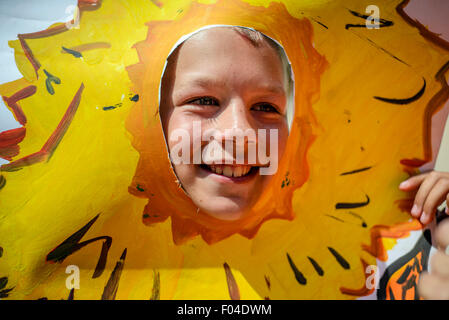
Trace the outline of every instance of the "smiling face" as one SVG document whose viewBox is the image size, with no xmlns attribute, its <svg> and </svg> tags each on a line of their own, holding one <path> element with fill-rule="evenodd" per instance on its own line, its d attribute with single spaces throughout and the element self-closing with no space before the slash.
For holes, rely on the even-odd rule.
<svg viewBox="0 0 449 320">
<path fill-rule="evenodd" d="M 173 149 L 179 141 L 172 138 L 175 130 L 181 129 L 189 134 L 189 146 L 191 156 L 199 146 L 203 154 L 214 145 L 211 140 L 203 141 L 200 136 L 194 134 L 194 126 L 200 124 L 202 134 L 212 129 L 221 134 L 212 141 L 222 149 L 228 142 L 236 150 L 244 150 L 244 164 L 237 164 L 236 153 L 231 153 L 234 162 L 225 164 L 224 153 L 218 157 L 216 152 L 210 162 L 197 164 L 188 163 L 172 164 L 175 172 L 184 189 L 198 208 L 203 212 L 221 220 L 236 220 L 244 216 L 256 202 L 274 174 L 260 175 L 262 163 L 259 157 L 252 164 L 247 160 L 251 142 L 265 154 L 266 149 L 271 161 L 279 161 L 284 151 L 288 135 L 288 126 L 286 118 L 286 103 L 287 99 L 284 69 L 278 53 L 265 39 L 254 43 L 234 28 L 218 27 L 201 31 L 188 39 L 170 56 L 162 81 L 160 114 L 169 150 Z M 247 136 L 244 140 L 235 139 L 237 131 L 248 132 L 248 129 L 257 134 L 253 137 Z M 260 137 L 257 133 L 261 128 L 266 134 L 266 143 L 261 142 Z M 277 137 L 274 142 L 269 134 L 272 129 L 276 130 Z M 277 143 L 277 150 L 272 151 L 270 147 Z"/>
</svg>

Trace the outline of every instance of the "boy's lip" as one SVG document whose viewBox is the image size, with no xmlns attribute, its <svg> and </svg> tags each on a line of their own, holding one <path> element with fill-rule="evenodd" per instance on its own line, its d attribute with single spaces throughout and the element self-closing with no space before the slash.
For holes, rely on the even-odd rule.
<svg viewBox="0 0 449 320">
<path fill-rule="evenodd" d="M 221 183 L 246 183 L 253 179 L 259 172 L 259 167 L 251 165 L 223 165 L 219 164 L 210 166 L 205 164 L 200 164 L 202 165 L 198 165 L 201 170 L 206 173 L 214 179 Z M 238 176 L 234 176 L 235 173 Z"/>
</svg>

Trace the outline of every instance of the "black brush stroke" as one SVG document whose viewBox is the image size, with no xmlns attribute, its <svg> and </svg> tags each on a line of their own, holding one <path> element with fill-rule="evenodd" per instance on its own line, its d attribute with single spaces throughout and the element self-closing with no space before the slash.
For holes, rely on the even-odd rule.
<svg viewBox="0 0 449 320">
<path fill-rule="evenodd" d="M 328 29 L 328 27 L 324 24 L 313 18 L 312 19 L 312 20 L 325 28 Z"/>
<path fill-rule="evenodd" d="M 331 247 L 328 247 L 328 249 L 335 258 L 338 263 L 340 264 L 343 269 L 350 269 L 350 265 L 335 249 Z"/>
<path fill-rule="evenodd" d="M 3 175 L 0 175 L 0 189 L 1 189 L 5 186 L 6 182 L 6 180 Z"/>
<path fill-rule="evenodd" d="M 320 265 L 312 258 L 308 256 L 307 258 L 308 258 L 315 270 L 319 276 L 323 276 L 324 274 L 324 272 Z"/>
<path fill-rule="evenodd" d="M 130 98 L 131 101 L 136 102 L 139 100 L 139 96 L 140 95 L 136 94 L 134 96 Z"/>
<path fill-rule="evenodd" d="M 13 290 L 15 288 L 11 288 L 9 289 L 1 290 L 0 293 L 0 298 L 7 298 L 9 296 L 9 292 Z"/>
<path fill-rule="evenodd" d="M 0 280 L 0 289 L 1 289 L 5 288 L 8 282 L 8 278 L 6 277 L 1 277 Z"/>
<path fill-rule="evenodd" d="M 340 222 L 345 223 L 346 221 L 337 217 L 330 215 L 326 214 L 325 216 L 332 218 Z"/>
<path fill-rule="evenodd" d="M 287 258 L 290 266 L 293 271 L 294 274 L 297 281 L 302 285 L 306 285 L 307 281 L 303 274 L 300 272 L 296 266 L 288 253 L 287 254 Z"/>
<path fill-rule="evenodd" d="M 45 81 L 47 90 L 52 96 L 55 92 L 54 89 L 52 85 L 52 82 L 59 85 L 61 82 L 61 81 L 58 77 L 54 76 L 44 69 L 44 72 L 47 77 L 46 81 Z"/>
<path fill-rule="evenodd" d="M 71 236 L 64 241 L 49 253 L 46 258 L 46 261 L 58 262 L 62 262 L 66 258 L 75 252 L 79 250 L 85 246 L 93 242 L 98 241 L 104 240 L 101 251 L 100 256 L 94 271 L 93 278 L 97 278 L 103 273 L 107 260 L 107 255 L 112 243 L 112 238 L 108 236 L 101 236 L 81 242 L 80 241 L 90 228 L 100 215 L 98 214 L 83 227 L 76 232 Z"/>
<path fill-rule="evenodd" d="M 366 171 L 372 168 L 371 166 L 367 167 L 366 167 L 350 171 L 341 173 L 340 176 L 349 175 L 359 173 L 365 171 Z"/>
<path fill-rule="evenodd" d="M 423 77 L 424 82 L 422 88 L 413 96 L 408 98 L 402 99 L 389 98 L 374 96 L 375 99 L 388 103 L 402 105 L 404 105 L 412 103 L 420 99 L 424 93 L 426 88 L 426 81 Z"/>
<path fill-rule="evenodd" d="M 271 290 L 271 283 L 269 277 L 266 275 L 264 275 L 265 282 L 267 286 L 268 290 Z"/>
<path fill-rule="evenodd" d="M 68 299 L 66 300 L 74 300 L 74 292 L 75 288 L 72 288 L 69 293 Z"/>
<path fill-rule="evenodd" d="M 127 248 L 125 248 L 119 259 L 116 264 L 114 269 L 111 274 L 109 279 L 104 289 L 101 300 L 115 300 L 116 295 L 118 288 L 119 282 L 124 265 L 124 264 L 126 257 L 127 252 Z"/>
<path fill-rule="evenodd" d="M 362 222 L 361 226 L 364 228 L 368 227 L 367 226 L 367 224 L 363 217 L 351 211 L 348 211 L 347 213 L 361 220 Z"/>
<path fill-rule="evenodd" d="M 335 206 L 336 209 L 351 209 L 358 208 L 366 206 L 370 203 L 370 199 L 368 195 L 365 195 L 367 200 L 365 202 L 351 203 L 337 203 Z"/>
<path fill-rule="evenodd" d="M 388 20 L 379 18 L 379 26 L 380 28 L 385 27 L 390 27 L 394 25 L 393 21 Z M 358 13 L 358 12 L 348 9 L 349 12 L 353 15 L 360 18 L 367 20 L 370 16 Z M 366 23 L 364 24 L 347 24 L 345 25 L 345 29 L 348 29 L 352 27 L 361 28 L 361 27 L 366 28 Z"/>
<path fill-rule="evenodd" d="M 62 49 L 66 52 L 72 55 L 77 58 L 81 58 L 82 56 L 83 55 L 79 52 L 71 49 L 66 48 L 62 46 Z"/>
</svg>

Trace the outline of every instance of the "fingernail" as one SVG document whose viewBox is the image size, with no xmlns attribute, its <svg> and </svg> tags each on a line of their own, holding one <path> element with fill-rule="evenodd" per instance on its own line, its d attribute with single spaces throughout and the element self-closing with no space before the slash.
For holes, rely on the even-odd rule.
<svg viewBox="0 0 449 320">
<path fill-rule="evenodd" d="M 427 222 L 427 215 L 424 211 L 423 214 L 422 213 L 420 220 L 422 224 L 423 222 L 423 224 Z"/>
<path fill-rule="evenodd" d="M 417 216 L 420 212 L 420 211 L 419 207 L 415 204 L 414 204 L 411 210 L 411 214 L 414 216 Z"/>
<path fill-rule="evenodd" d="M 400 183 L 399 188 L 406 188 L 408 185 L 408 181 L 402 181 L 404 182 Z"/>
</svg>

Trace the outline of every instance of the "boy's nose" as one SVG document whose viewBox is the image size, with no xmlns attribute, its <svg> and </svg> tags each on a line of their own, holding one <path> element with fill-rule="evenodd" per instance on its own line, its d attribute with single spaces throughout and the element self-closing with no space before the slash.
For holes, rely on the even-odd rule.
<svg viewBox="0 0 449 320">
<path fill-rule="evenodd" d="M 219 133 L 219 138 L 222 144 L 222 148 L 226 149 L 228 153 L 233 152 L 229 155 L 239 163 L 244 163 L 246 158 L 250 161 L 248 154 L 248 151 L 251 145 L 253 149 L 257 144 L 257 136 L 256 131 L 250 117 L 250 112 L 245 105 L 244 102 L 239 99 L 234 99 L 226 106 L 216 119 L 215 128 Z M 257 155 L 252 155 L 251 161 L 256 162 L 253 158 Z M 229 141 L 232 145 L 227 145 Z M 228 147 L 232 147 L 232 149 L 227 149 Z"/>
<path fill-rule="evenodd" d="M 218 131 L 219 130 L 224 134 L 226 139 L 233 139 L 232 137 L 241 130 L 254 129 L 250 119 L 249 118 L 249 110 L 247 110 L 245 105 L 243 101 L 239 99 L 232 99 L 229 103 L 218 117 L 216 122 Z"/>
</svg>

